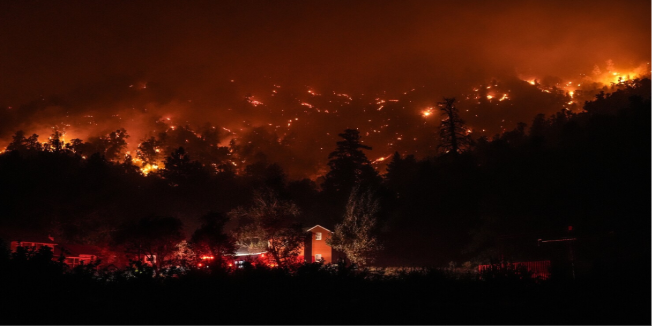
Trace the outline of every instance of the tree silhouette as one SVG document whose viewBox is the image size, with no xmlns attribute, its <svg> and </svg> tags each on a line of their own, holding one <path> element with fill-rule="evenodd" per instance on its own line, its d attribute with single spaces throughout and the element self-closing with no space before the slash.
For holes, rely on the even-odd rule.
<svg viewBox="0 0 652 327">
<path fill-rule="evenodd" d="M 150 137 L 150 138 L 142 141 L 138 146 L 137 155 L 139 159 L 143 161 L 143 164 L 154 164 L 158 161 L 161 156 L 160 142 L 154 137 Z"/>
<path fill-rule="evenodd" d="M 37 151 L 41 151 L 43 148 L 42 144 L 38 141 L 38 139 L 39 135 L 35 134 L 32 134 L 31 136 L 27 138 L 26 143 L 28 149 Z"/>
<path fill-rule="evenodd" d="M 51 277 L 62 274 L 65 270 L 65 266 L 63 263 L 64 257 L 59 258 L 55 258 L 52 247 L 42 246 L 38 248 L 32 246 L 18 246 L 14 252 L 9 255 L 11 259 L 7 262 L 9 266 L 13 266 L 11 270 L 19 274 L 21 278 L 31 278 L 47 276 Z"/>
<path fill-rule="evenodd" d="M 202 254 L 208 254 L 213 257 L 214 262 L 221 266 L 224 264 L 224 257 L 227 255 L 233 255 L 236 251 L 236 242 L 234 238 L 224 232 L 224 226 L 229 220 L 228 216 L 221 213 L 211 212 L 201 218 L 203 222 L 202 226 L 193 233 L 190 241 L 192 249 L 197 253 Z"/>
<path fill-rule="evenodd" d="M 165 161 L 165 168 L 162 173 L 163 177 L 178 185 L 182 181 L 192 177 L 196 176 L 202 172 L 202 167 L 200 163 L 196 161 L 191 161 L 189 155 L 182 146 L 168 156 Z"/>
<path fill-rule="evenodd" d="M 125 174 L 129 175 L 130 174 L 135 174 L 139 173 L 139 171 L 138 167 L 134 164 L 133 159 L 131 155 L 127 154 L 123 163 L 120 164 L 120 166 L 123 170 Z"/>
<path fill-rule="evenodd" d="M 19 129 L 12 137 L 12 142 L 7 146 L 6 150 L 9 151 L 14 151 L 25 152 L 28 148 L 27 140 L 23 131 Z"/>
<path fill-rule="evenodd" d="M 397 196 L 405 195 L 405 192 L 408 188 L 413 187 L 412 182 L 416 175 L 417 169 L 417 162 L 413 155 L 409 155 L 404 158 L 396 151 L 387 167 L 387 173 L 385 176 L 385 185 L 396 193 Z"/>
<path fill-rule="evenodd" d="M 61 139 L 62 134 L 57 130 L 55 128 L 55 131 L 51 135 L 48 143 L 44 144 L 44 148 L 48 151 L 55 152 L 61 152 L 64 148 L 64 143 Z"/>
<path fill-rule="evenodd" d="M 80 139 L 79 138 L 75 138 L 75 139 L 70 140 L 70 142 L 65 145 L 66 149 L 78 155 L 82 155 L 83 154 L 85 150 L 85 146 L 84 142 Z"/>
<path fill-rule="evenodd" d="M 282 168 L 277 163 L 269 164 L 264 160 L 262 161 L 258 161 L 250 165 L 245 168 L 245 176 L 248 177 L 255 188 L 264 187 L 268 187 L 280 193 L 285 188 L 287 177 Z"/>
<path fill-rule="evenodd" d="M 126 140 L 129 136 L 124 128 L 121 128 L 108 134 L 102 138 L 104 144 L 105 154 L 106 159 L 111 161 L 116 160 L 120 157 L 120 155 L 124 148 L 128 145 Z"/>
<path fill-rule="evenodd" d="M 446 153 L 450 153 L 456 155 L 468 149 L 472 145 L 472 141 L 468 134 L 463 121 L 459 116 L 459 112 L 455 106 L 455 98 L 444 98 L 444 101 L 438 103 L 441 111 L 445 114 L 446 118 L 442 120 L 440 127 L 440 142 L 437 148 Z"/>
<path fill-rule="evenodd" d="M 324 182 L 322 186 L 326 192 L 334 193 L 347 194 L 352 190 L 354 186 L 362 184 L 366 186 L 379 184 L 380 179 L 378 173 L 373 167 L 362 150 L 371 150 L 371 147 L 361 144 L 359 131 L 354 129 L 346 129 L 344 133 L 338 134 L 344 140 L 337 142 L 337 149 L 328 155 L 330 160 L 328 164 L 331 170 L 326 174 Z"/>
<path fill-rule="evenodd" d="M 173 259 L 168 256 L 174 253 L 178 244 L 184 240 L 183 224 L 179 219 L 172 217 L 149 217 L 141 219 L 135 223 L 128 224 L 114 233 L 113 238 L 114 245 L 121 246 L 127 253 L 136 254 L 139 260 L 146 259 L 152 262 L 157 274 L 162 267 L 166 264 L 166 260 Z"/>
</svg>

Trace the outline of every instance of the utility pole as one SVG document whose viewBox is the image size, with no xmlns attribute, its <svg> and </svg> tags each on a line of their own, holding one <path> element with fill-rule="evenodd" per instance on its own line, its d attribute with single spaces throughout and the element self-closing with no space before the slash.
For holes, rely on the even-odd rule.
<svg viewBox="0 0 652 327">
<path fill-rule="evenodd" d="M 541 243 L 560 242 L 568 242 L 569 248 L 569 252 L 571 264 L 571 268 L 572 276 L 573 280 L 575 280 L 576 274 L 575 275 L 574 243 L 577 239 L 574 237 L 566 237 L 566 238 L 547 240 L 538 239 L 539 247 Z M 573 231 L 573 226 L 568 226 L 568 232 L 569 234 Z"/>
</svg>

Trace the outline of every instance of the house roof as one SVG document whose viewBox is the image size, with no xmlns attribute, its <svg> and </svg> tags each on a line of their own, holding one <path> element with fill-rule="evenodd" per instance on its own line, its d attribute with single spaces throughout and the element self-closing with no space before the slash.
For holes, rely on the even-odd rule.
<svg viewBox="0 0 652 327">
<path fill-rule="evenodd" d="M 316 225 L 306 230 L 307 232 L 312 230 L 313 229 L 317 227 L 320 227 L 332 233 L 332 231 L 327 228 L 323 227 L 325 226 L 318 225 Z"/>
<path fill-rule="evenodd" d="M 99 247 L 90 245 L 62 244 L 51 239 L 50 236 L 37 233 L 24 232 L 22 233 L 13 233 L 9 236 L 7 241 L 10 242 L 16 241 L 17 242 L 42 243 L 53 245 L 53 252 L 55 256 L 59 256 L 62 254 L 67 257 L 78 257 L 82 255 L 89 255 L 100 256 L 101 250 Z"/>
<path fill-rule="evenodd" d="M 236 250 L 235 256 L 241 256 L 256 255 L 267 252 L 263 249 L 259 248 L 249 248 L 242 246 Z"/>
<path fill-rule="evenodd" d="M 78 257 L 82 255 L 92 255 L 99 256 L 101 252 L 99 247 L 88 245 L 81 245 L 65 244 L 63 245 L 57 245 L 54 250 L 55 255 L 59 255 L 63 252 L 64 256 L 69 257 Z"/>
<path fill-rule="evenodd" d="M 22 234 L 13 234 L 9 236 L 4 240 L 8 243 L 15 241 L 20 242 L 42 243 L 53 244 L 58 244 L 58 242 L 54 241 L 47 236 L 49 235 L 24 233 Z"/>
</svg>

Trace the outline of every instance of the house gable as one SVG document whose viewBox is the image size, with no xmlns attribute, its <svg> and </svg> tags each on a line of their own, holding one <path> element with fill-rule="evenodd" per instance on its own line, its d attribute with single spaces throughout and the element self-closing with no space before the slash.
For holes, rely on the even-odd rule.
<svg viewBox="0 0 652 327">
<path fill-rule="evenodd" d="M 315 262 L 320 259 L 327 263 L 332 263 L 333 261 L 332 248 L 325 242 L 332 236 L 332 232 L 319 224 L 314 227 L 307 229 L 309 240 L 307 240 L 305 258 L 307 262 Z"/>
</svg>

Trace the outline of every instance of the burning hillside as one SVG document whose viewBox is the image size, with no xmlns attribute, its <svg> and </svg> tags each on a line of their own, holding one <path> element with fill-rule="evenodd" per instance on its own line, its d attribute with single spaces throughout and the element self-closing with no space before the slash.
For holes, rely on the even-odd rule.
<svg viewBox="0 0 652 327">
<path fill-rule="evenodd" d="M 441 119 L 437 107 L 437 91 L 425 85 L 400 92 L 383 91 L 372 94 L 341 93 L 335 90 L 320 90 L 314 87 L 287 87 L 272 83 L 265 92 L 243 94 L 235 90 L 245 88 L 234 81 L 227 81 L 235 87 L 225 98 L 221 108 L 217 108 L 219 120 L 211 122 L 212 114 L 203 115 L 201 107 L 190 99 L 185 102 L 155 102 L 162 89 L 154 83 L 123 84 L 125 99 L 105 107 L 88 109 L 76 114 L 73 95 L 70 100 L 44 98 L 23 106 L 3 108 L 3 115 L 9 123 L 4 130 L 3 143 L 8 144 L 12 133 L 22 129 L 27 136 L 36 134 L 40 143 L 49 146 L 54 135 L 64 147 L 85 155 L 100 151 L 110 160 L 118 162 L 129 160 L 146 174 L 163 167 L 163 160 L 179 147 L 184 147 L 190 158 L 219 171 L 227 169 L 242 173 L 247 165 L 260 161 L 280 163 L 294 178 L 323 176 L 326 161 L 339 132 L 346 128 L 355 128 L 360 131 L 365 143 L 374 147 L 370 155 L 376 165 L 395 152 L 423 156 L 433 154 L 437 147 L 436 133 Z M 492 136 L 514 128 L 519 121 L 529 124 L 534 114 L 541 113 L 548 115 L 561 110 L 581 111 L 584 101 L 593 99 L 600 91 L 610 92 L 636 78 L 649 75 L 649 63 L 620 73 L 610 60 L 605 67 L 596 66 L 591 74 L 578 74 L 577 78 L 529 77 L 494 79 L 457 94 L 458 107 L 472 137 Z M 129 107 L 123 107 L 128 102 L 133 104 Z"/>
</svg>

